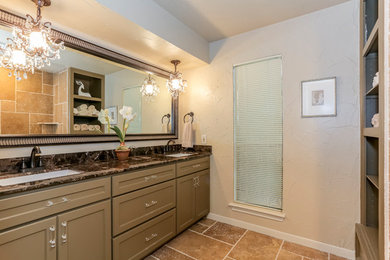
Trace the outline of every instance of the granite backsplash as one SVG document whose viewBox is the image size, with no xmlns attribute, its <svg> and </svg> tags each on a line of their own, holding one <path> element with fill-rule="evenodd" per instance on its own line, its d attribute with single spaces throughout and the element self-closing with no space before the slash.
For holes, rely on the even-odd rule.
<svg viewBox="0 0 390 260">
<path fill-rule="evenodd" d="M 96 162 L 103 162 L 117 159 L 114 150 L 103 150 L 101 151 L 84 152 L 48 155 L 43 155 L 42 159 L 44 167 L 47 170 L 62 168 L 72 165 L 90 164 Z M 129 157 L 138 156 L 159 154 L 179 152 L 185 151 L 190 152 L 212 152 L 212 147 L 205 145 L 195 145 L 193 149 L 183 149 L 180 144 L 178 145 L 169 145 L 169 151 L 167 151 L 166 146 L 154 146 L 133 148 Z M 30 157 L 21 157 L 19 158 L 0 159 L 0 175 L 7 174 L 18 173 L 21 167 L 23 158 L 29 167 L 30 163 Z"/>
</svg>

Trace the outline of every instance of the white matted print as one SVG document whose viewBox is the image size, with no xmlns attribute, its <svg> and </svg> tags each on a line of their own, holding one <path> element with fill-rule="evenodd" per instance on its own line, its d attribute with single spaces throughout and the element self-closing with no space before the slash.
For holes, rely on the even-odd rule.
<svg viewBox="0 0 390 260">
<path fill-rule="evenodd" d="M 302 83 L 302 117 L 315 117 L 336 116 L 336 78 L 327 78 L 318 80 L 304 81 Z"/>
<path fill-rule="evenodd" d="M 112 106 L 107 108 L 109 112 L 109 116 L 111 119 L 110 125 L 114 125 L 118 124 L 118 107 L 116 106 Z"/>
</svg>

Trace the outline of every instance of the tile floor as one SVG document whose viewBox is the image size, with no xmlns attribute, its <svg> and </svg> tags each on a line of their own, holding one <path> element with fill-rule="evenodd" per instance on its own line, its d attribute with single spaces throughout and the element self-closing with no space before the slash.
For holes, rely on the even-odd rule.
<svg viewBox="0 0 390 260">
<path fill-rule="evenodd" d="M 207 219 L 202 219 L 197 223 L 174 239 L 144 259 L 147 260 L 257 260 L 334 260 L 347 260 L 344 258 L 338 257 L 331 254 L 313 249 L 258 233 L 241 228 Z"/>
</svg>

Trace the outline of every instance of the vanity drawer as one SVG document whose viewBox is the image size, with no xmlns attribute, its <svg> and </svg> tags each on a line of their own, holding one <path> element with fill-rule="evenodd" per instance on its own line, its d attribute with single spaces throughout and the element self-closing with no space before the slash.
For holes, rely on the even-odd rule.
<svg viewBox="0 0 390 260">
<path fill-rule="evenodd" d="M 113 199 L 113 229 L 114 235 L 121 233 L 154 217 L 176 206 L 176 184 L 175 179 L 164 183 L 120 196 Z"/>
<path fill-rule="evenodd" d="M 179 163 L 177 163 L 177 177 L 180 177 L 186 175 L 203 170 L 208 169 L 209 169 L 210 165 L 210 159 L 209 157 L 205 157 L 205 158 L 196 159 L 183 162 Z"/>
<path fill-rule="evenodd" d="M 133 172 L 129 172 L 118 176 L 114 176 L 112 179 L 112 184 L 113 196 L 119 195 L 146 187 L 175 178 L 175 164 L 163 166 Z"/>
<path fill-rule="evenodd" d="M 60 212 L 84 205 L 108 198 L 110 197 L 110 177 L 101 179 L 74 184 L 64 186 L 43 191 L 32 192 L 27 194 L 3 199 L 0 200 L 0 230 L 24 223 Z"/>
<path fill-rule="evenodd" d="M 113 239 L 113 259 L 118 260 L 141 259 L 149 254 L 166 242 L 175 236 L 175 228 L 176 224 L 175 217 L 176 212 L 173 208 L 172 210 L 157 217 Z"/>
</svg>

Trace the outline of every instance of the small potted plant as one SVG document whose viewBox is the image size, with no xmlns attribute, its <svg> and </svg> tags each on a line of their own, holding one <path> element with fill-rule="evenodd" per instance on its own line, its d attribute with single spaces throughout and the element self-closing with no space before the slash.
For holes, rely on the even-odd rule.
<svg viewBox="0 0 390 260">
<path fill-rule="evenodd" d="M 125 145 L 125 139 L 127 130 L 130 122 L 135 118 L 136 114 L 132 114 L 132 107 L 127 106 L 123 106 L 121 110 L 118 112 L 122 115 L 123 119 L 123 125 L 121 130 L 118 126 L 111 126 L 112 119 L 110 117 L 107 109 L 102 110 L 100 111 L 98 120 L 103 124 L 106 124 L 108 127 L 108 133 L 111 129 L 115 132 L 119 139 L 120 143 L 119 147 L 115 150 L 118 160 L 123 161 L 121 160 L 126 160 L 128 157 L 130 152 L 130 148 Z"/>
</svg>

